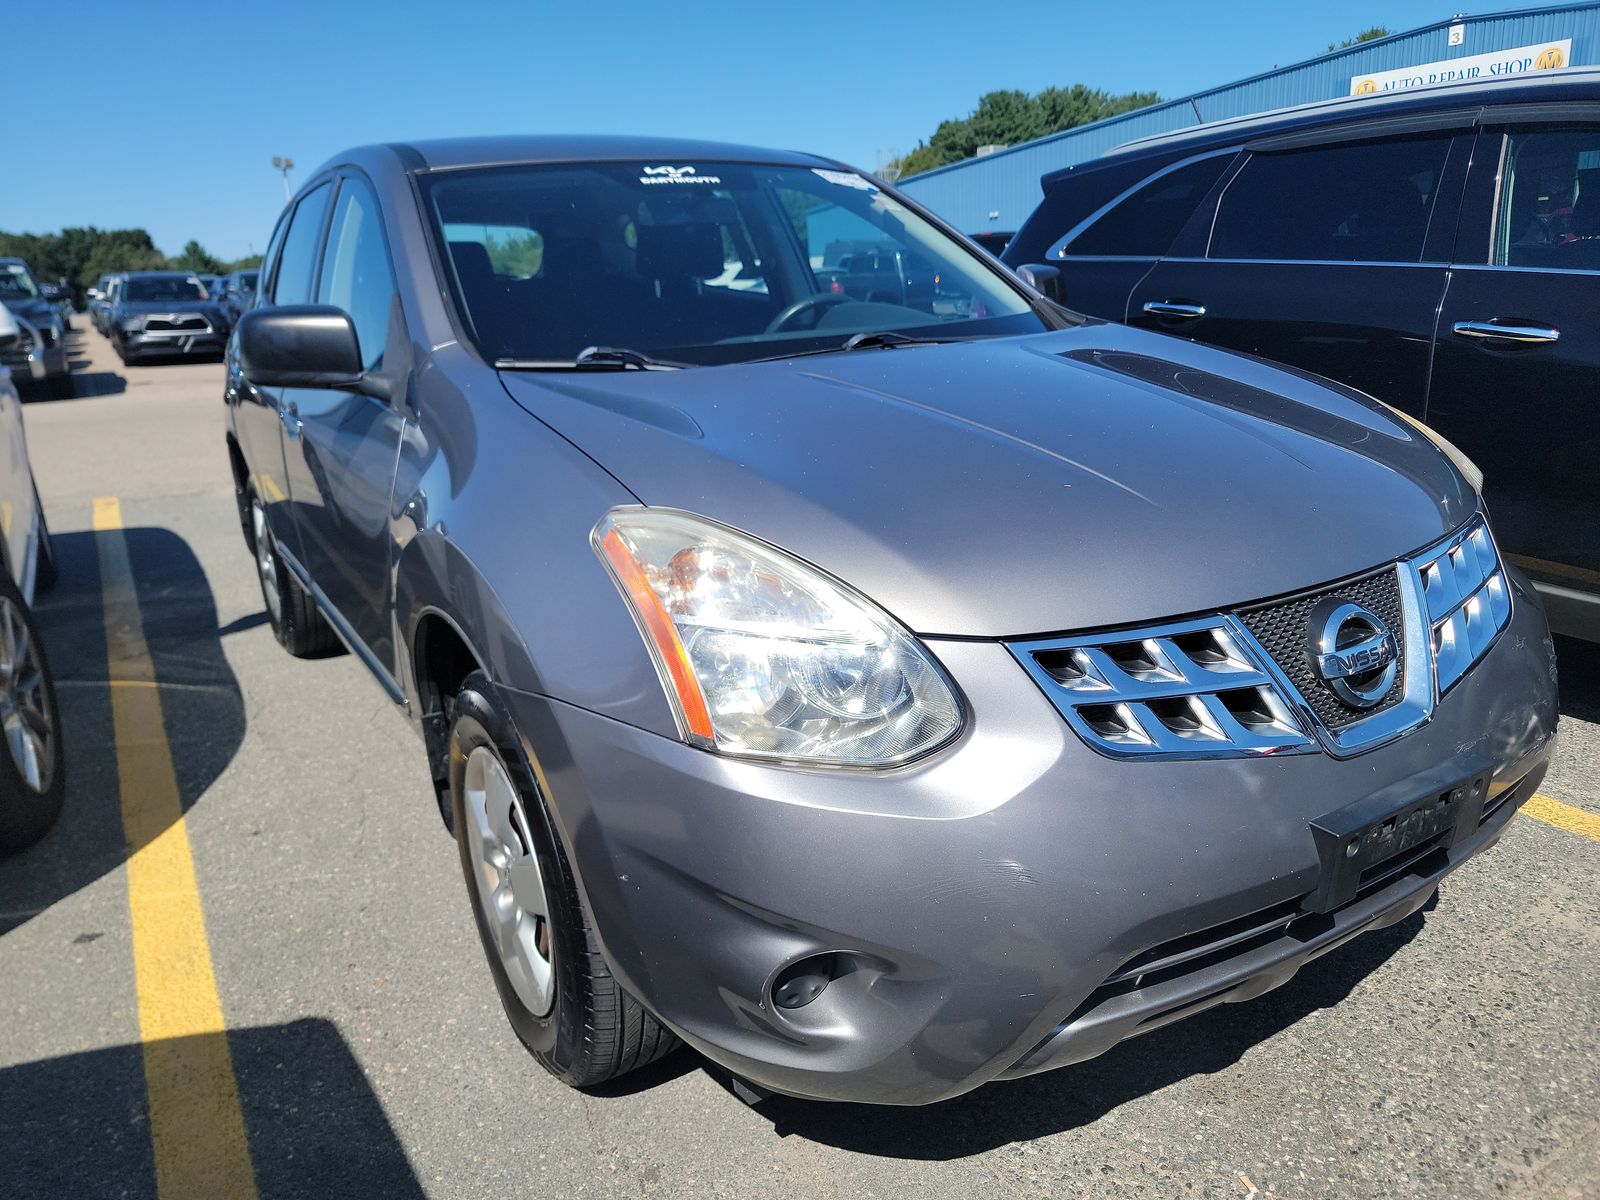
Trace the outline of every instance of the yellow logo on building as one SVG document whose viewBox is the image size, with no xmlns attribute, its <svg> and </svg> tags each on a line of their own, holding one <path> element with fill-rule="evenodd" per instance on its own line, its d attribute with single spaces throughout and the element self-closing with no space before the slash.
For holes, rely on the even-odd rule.
<svg viewBox="0 0 1600 1200">
<path fill-rule="evenodd" d="M 1364 80 L 1355 87 L 1352 94 L 1360 95 L 1377 93 L 1378 87 L 1376 81 L 1371 79 Z"/>
<path fill-rule="evenodd" d="M 1543 50 L 1537 57 L 1534 64 L 1534 69 L 1539 70 L 1563 68 L 1566 64 L 1564 54 L 1559 47 L 1552 46 Z"/>
</svg>

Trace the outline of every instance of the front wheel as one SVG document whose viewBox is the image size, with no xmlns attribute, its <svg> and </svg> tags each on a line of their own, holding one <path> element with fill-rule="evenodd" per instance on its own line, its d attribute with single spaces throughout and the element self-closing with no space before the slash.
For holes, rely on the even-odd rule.
<svg viewBox="0 0 1600 1200">
<path fill-rule="evenodd" d="M 0 571 L 0 849 L 15 850 L 42 838 L 60 814 L 64 793 L 64 757 L 59 717 L 51 674 L 33 617 L 11 577 Z"/>
<path fill-rule="evenodd" d="M 609 971 L 579 899 L 574 876 L 512 722 L 485 675 L 478 671 L 469 676 L 455 699 L 449 753 L 449 780 L 458 850 L 481 941 L 508 1019 L 522 1042 L 546 1070 L 573 1087 L 595 1086 L 663 1057 L 678 1045 L 678 1039 L 621 989 Z"/>
<path fill-rule="evenodd" d="M 336 635 L 307 592 L 294 577 L 277 552 L 277 546 L 259 499 L 252 495 L 250 512 L 254 555 L 268 621 L 279 643 L 292 655 L 299 657 L 320 657 L 336 651 L 340 646 Z"/>
</svg>

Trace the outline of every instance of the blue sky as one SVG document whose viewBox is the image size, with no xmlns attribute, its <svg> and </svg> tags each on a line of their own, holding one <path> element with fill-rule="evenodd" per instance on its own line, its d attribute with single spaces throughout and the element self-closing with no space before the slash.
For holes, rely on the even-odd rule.
<svg viewBox="0 0 1600 1200">
<path fill-rule="evenodd" d="M 984 91 L 1083 83 L 1117 92 L 1151 88 L 1170 98 L 1305 58 L 1375 23 L 1400 31 L 1450 16 L 1450 0 L 1348 0 L 1338 5 L 1262 0 L 1213 4 L 1160 0 L 949 3 L 939 0 L 796 4 L 631 2 L 416 3 L 411 0 L 294 0 L 173 6 L 90 2 L 51 8 L 52 35 L 19 40 L 8 57 L 8 99 L 30 136 L 12 139 L 0 202 L 0 230 L 46 232 L 66 226 L 145 227 L 169 254 L 193 237 L 224 259 L 262 249 L 282 204 L 282 187 L 269 159 L 287 153 L 299 164 L 292 181 L 343 147 L 372 141 L 516 131 L 619 132 L 689 136 L 811 150 L 873 169 L 888 154 L 908 150 L 946 117 L 965 115 Z"/>
</svg>

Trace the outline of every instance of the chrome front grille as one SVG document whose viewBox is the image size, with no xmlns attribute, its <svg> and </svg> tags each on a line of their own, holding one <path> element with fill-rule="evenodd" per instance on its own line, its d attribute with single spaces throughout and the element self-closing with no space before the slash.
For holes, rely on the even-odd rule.
<svg viewBox="0 0 1600 1200">
<path fill-rule="evenodd" d="M 1480 516 L 1451 537 L 1412 558 L 1301 594 L 1212 616 L 1133 629 L 1008 643 L 1008 647 L 1080 737 L 1100 753 L 1119 758 L 1242 756 L 1321 748 L 1334 756 L 1350 756 L 1392 740 L 1426 721 L 1438 701 L 1483 655 L 1511 618 L 1510 587 L 1486 524 Z M 1358 605 L 1380 619 L 1398 646 L 1393 685 L 1363 709 L 1342 699 L 1314 665 L 1310 624 L 1330 600 Z"/>
<path fill-rule="evenodd" d="M 1218 617 L 1100 635 L 1013 643 L 1009 647 L 1080 736 L 1094 748 L 1114 757 L 1154 756 L 1191 757 L 1270 753 L 1309 748 L 1313 743 L 1231 618 Z"/>
<path fill-rule="evenodd" d="M 1343 729 L 1399 703 L 1404 695 L 1404 662 L 1408 648 L 1402 633 L 1405 623 L 1397 568 L 1392 566 L 1341 584 L 1240 611 L 1239 618 L 1314 711 L 1319 722 L 1333 730 Z M 1357 603 L 1375 612 L 1400 639 L 1400 668 L 1388 693 L 1375 705 L 1362 709 L 1345 702 L 1319 679 L 1307 650 L 1307 619 L 1317 605 L 1330 597 Z"/>
<path fill-rule="evenodd" d="M 209 322 L 202 315 L 185 313 L 152 316 L 147 319 L 145 326 L 146 332 L 164 333 L 169 332 L 191 332 L 204 333 L 210 330 Z"/>
<path fill-rule="evenodd" d="M 1508 584 L 1487 526 L 1481 519 L 1437 552 L 1416 560 L 1430 626 L 1437 690 L 1441 696 L 1457 683 L 1489 647 L 1509 620 L 1511 607 Z"/>
</svg>

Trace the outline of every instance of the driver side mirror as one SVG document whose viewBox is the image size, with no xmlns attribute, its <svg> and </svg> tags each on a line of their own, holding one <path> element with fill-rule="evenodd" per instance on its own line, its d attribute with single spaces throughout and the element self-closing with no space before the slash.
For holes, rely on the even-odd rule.
<svg viewBox="0 0 1600 1200">
<path fill-rule="evenodd" d="M 357 335 L 350 316 L 338 307 L 319 305 L 295 305 L 253 310 L 244 314 L 237 325 L 241 374 L 254 385 L 268 387 L 334 388 L 362 390 L 363 368 Z"/>
<path fill-rule="evenodd" d="M 1058 267 L 1047 264 L 1023 264 L 1015 268 L 1015 272 L 1022 281 L 1047 298 L 1057 304 L 1066 305 L 1065 282 Z"/>
<path fill-rule="evenodd" d="M 404 387 L 385 375 L 366 373 L 353 320 L 344 310 L 329 305 L 288 305 L 245 311 L 236 326 L 240 372 L 248 382 L 259 387 L 323 388 L 350 391 L 393 403 Z"/>
</svg>

